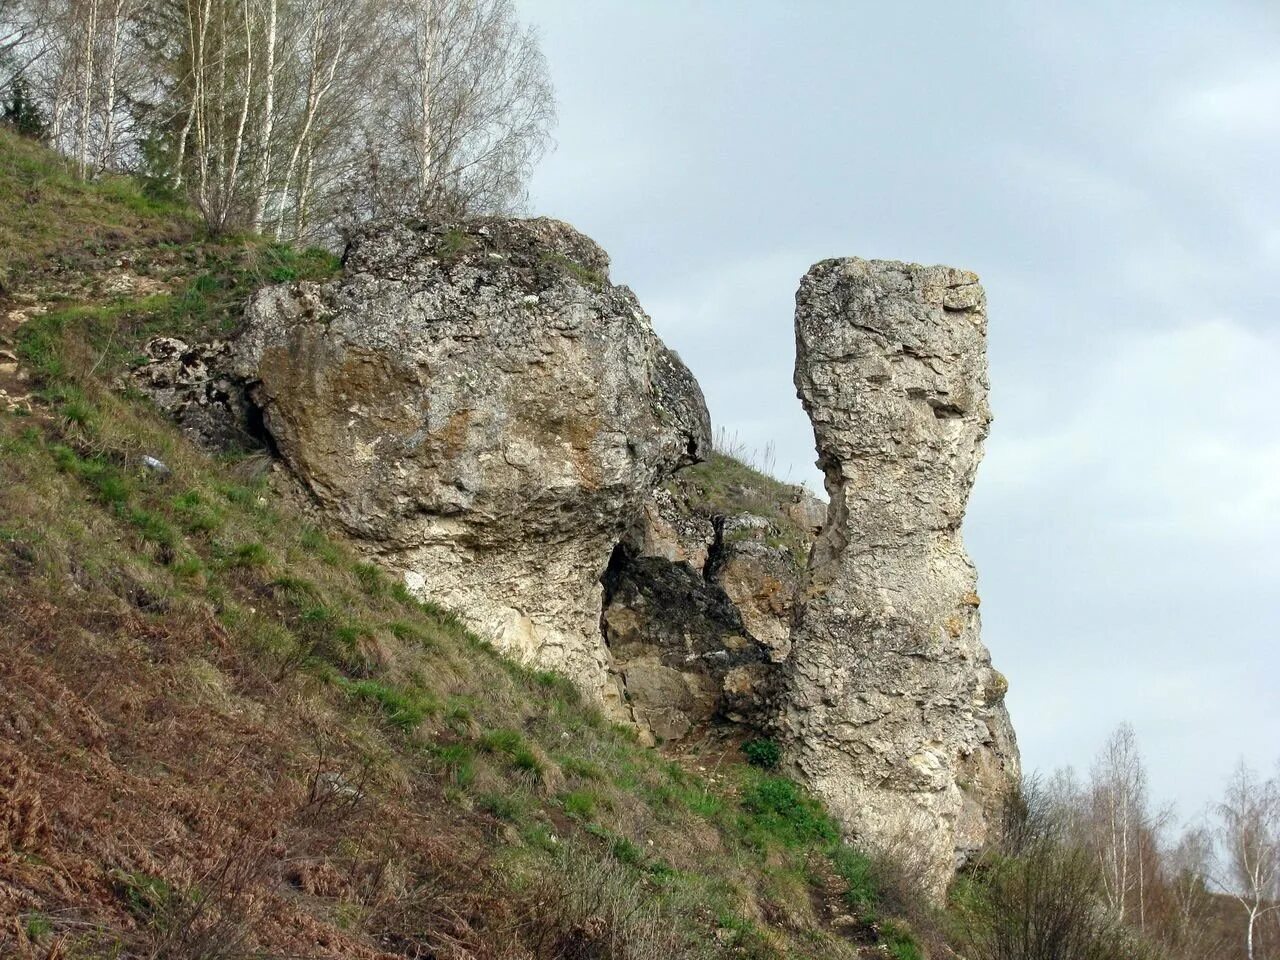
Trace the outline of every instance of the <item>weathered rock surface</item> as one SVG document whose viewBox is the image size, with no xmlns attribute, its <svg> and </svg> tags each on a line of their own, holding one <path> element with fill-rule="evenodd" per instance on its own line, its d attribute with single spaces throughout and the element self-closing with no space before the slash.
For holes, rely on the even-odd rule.
<svg viewBox="0 0 1280 960">
<path fill-rule="evenodd" d="M 808 272 L 797 295 L 795 384 L 812 423 L 830 502 L 827 521 L 816 543 L 786 671 L 782 724 L 794 769 L 814 788 L 852 835 L 868 846 L 905 844 L 924 858 L 928 884 L 939 893 L 959 862 L 982 844 L 997 799 L 1018 769 L 1017 749 L 1003 700 L 1006 685 L 980 640 L 975 572 L 958 533 L 988 427 L 985 296 L 976 276 L 963 270 L 843 258 L 819 263 Z"/>
<path fill-rule="evenodd" d="M 602 577 L 615 545 L 637 520 L 650 493 L 673 470 L 702 458 L 709 446 L 709 421 L 700 389 L 678 357 L 661 343 L 632 292 L 607 280 L 608 258 L 598 246 L 565 224 L 550 220 L 493 220 L 423 227 L 405 225 L 366 232 L 353 241 L 340 280 L 269 288 L 254 299 L 237 350 L 237 373 L 249 383 L 274 445 L 323 512 L 404 576 L 414 590 L 455 609 L 501 648 L 526 661 L 564 671 L 619 716 L 626 716 L 601 631 Z"/>
<path fill-rule="evenodd" d="M 747 630 L 769 649 L 771 661 L 780 662 L 786 659 L 791 649 L 791 630 L 794 603 L 805 562 L 781 541 L 777 528 L 769 519 L 746 513 L 716 519 L 719 546 L 709 564 L 708 577 L 721 586 L 738 609 Z"/>
<path fill-rule="evenodd" d="M 722 588 L 685 563 L 658 556 L 638 556 L 628 547 L 620 545 L 604 578 L 605 600 L 602 629 L 636 723 L 647 738 L 664 741 L 679 740 L 716 719 L 762 726 L 772 705 L 772 688 L 776 675 L 767 650 L 744 627 L 741 616 Z"/>
<path fill-rule="evenodd" d="M 157 406 L 173 418 L 192 439 L 206 448 L 217 449 L 250 445 L 258 441 L 250 432 L 250 410 L 240 384 L 228 375 L 232 351 L 230 344 L 224 341 L 190 344 L 174 337 L 155 337 L 146 344 L 145 361 L 128 373 L 129 385 L 149 396 Z"/>
<path fill-rule="evenodd" d="M 793 608 L 806 556 L 825 514 L 825 505 L 801 487 L 789 486 L 715 453 L 710 461 L 681 472 L 650 495 L 641 519 L 616 553 L 605 578 L 605 609 L 601 624 L 640 734 L 654 740 L 677 740 L 706 731 L 710 725 L 729 721 L 764 730 L 773 718 L 780 664 L 788 653 Z"/>
</svg>

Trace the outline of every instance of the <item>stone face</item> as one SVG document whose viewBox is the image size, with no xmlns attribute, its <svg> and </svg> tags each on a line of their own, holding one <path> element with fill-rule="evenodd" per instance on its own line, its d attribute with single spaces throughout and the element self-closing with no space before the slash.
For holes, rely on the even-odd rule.
<svg viewBox="0 0 1280 960">
<path fill-rule="evenodd" d="M 745 513 L 717 519 L 718 547 L 708 567 L 707 576 L 723 589 L 739 611 L 745 626 L 768 650 L 771 661 L 780 662 L 786 660 L 791 648 L 791 630 L 794 603 L 804 564 L 791 550 L 781 544 L 777 527 L 768 518 Z"/>
<path fill-rule="evenodd" d="M 645 503 L 642 521 L 633 536 L 635 551 L 642 556 L 660 557 L 674 563 L 685 563 L 690 569 L 700 573 L 706 568 L 711 548 L 718 538 L 712 519 L 693 511 L 684 498 L 663 487 L 657 487 Z"/>
<path fill-rule="evenodd" d="M 622 681 L 633 719 L 650 740 L 677 741 L 717 720 L 761 726 L 773 701 L 771 689 L 777 674 L 766 647 L 747 631 L 738 610 L 720 586 L 686 563 L 672 561 L 661 556 L 638 556 L 631 547 L 619 547 L 604 578 L 605 598 L 602 626 L 613 663 Z"/>
<path fill-rule="evenodd" d="M 788 486 L 738 467 L 745 484 L 712 503 L 703 489 L 718 469 L 714 462 L 682 472 L 650 495 L 640 521 L 616 553 L 605 578 L 605 609 L 601 624 L 641 736 L 670 741 L 705 732 L 711 724 L 728 721 L 765 731 L 776 707 L 777 678 L 790 646 L 791 617 L 805 559 L 826 506 L 802 488 Z M 757 513 L 741 509 L 749 503 Z"/>
<path fill-rule="evenodd" d="M 155 337 L 145 345 L 145 361 L 128 373 L 128 385 L 148 395 L 158 407 L 175 420 L 192 439 L 206 448 L 221 449 L 250 446 L 259 442 L 249 431 L 249 408 L 244 401 L 243 389 L 225 372 L 231 361 L 231 346 L 225 341 L 191 344 L 173 337 Z"/>
<path fill-rule="evenodd" d="M 453 608 L 501 648 L 526 661 L 565 672 L 620 716 L 625 716 L 601 632 L 601 575 L 623 533 L 635 524 L 651 491 L 671 472 L 704 456 L 709 444 L 709 418 L 698 386 L 679 358 L 661 343 L 631 290 L 608 282 L 608 256 L 593 242 L 557 220 L 494 220 L 417 227 L 406 225 L 371 230 L 353 239 L 342 278 L 325 284 L 280 286 L 260 291 L 250 306 L 235 360 L 279 453 L 325 514 L 403 575 L 413 590 Z"/>
<path fill-rule="evenodd" d="M 950 268 L 843 258 L 819 263 L 808 272 L 797 295 L 795 384 L 812 424 L 830 503 L 827 520 L 815 544 L 786 669 L 782 724 L 792 764 L 855 838 L 871 847 L 903 844 L 923 856 L 927 886 L 939 894 L 959 863 L 983 843 L 989 818 L 1019 764 L 1014 736 L 1003 702 L 1005 683 L 980 640 L 976 576 L 958 533 L 990 420 L 987 398 L 985 296 L 975 274 Z"/>
</svg>

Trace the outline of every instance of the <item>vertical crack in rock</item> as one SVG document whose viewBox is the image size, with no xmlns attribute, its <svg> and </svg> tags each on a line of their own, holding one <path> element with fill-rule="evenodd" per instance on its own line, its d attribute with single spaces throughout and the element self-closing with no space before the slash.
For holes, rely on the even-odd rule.
<svg viewBox="0 0 1280 960">
<path fill-rule="evenodd" d="M 1014 736 L 1003 702 L 1005 684 L 980 639 L 975 573 L 958 533 L 988 427 L 985 296 L 976 276 L 962 270 L 851 258 L 820 262 L 804 277 L 797 296 L 795 386 L 812 423 L 830 502 L 826 523 L 816 543 L 792 634 L 781 720 L 794 766 L 859 843 L 919 854 L 926 887 L 939 896 L 959 863 L 981 845 L 998 800 L 1019 766 Z"/>
<path fill-rule="evenodd" d="M 655 487 L 675 470 L 703 458 L 709 449 L 709 419 L 700 388 L 680 359 L 661 343 L 631 290 L 608 282 L 608 257 L 594 242 L 557 220 L 488 219 L 465 222 L 371 228 L 352 240 L 343 277 L 325 284 L 300 283 L 261 290 L 249 307 L 245 332 L 236 344 L 236 374 L 248 384 L 279 454 L 325 516 L 403 576 L 414 592 L 449 606 L 505 652 L 541 667 L 561 670 L 620 720 L 626 717 L 601 631 L 602 577 L 617 541 L 634 525 Z"/>
</svg>

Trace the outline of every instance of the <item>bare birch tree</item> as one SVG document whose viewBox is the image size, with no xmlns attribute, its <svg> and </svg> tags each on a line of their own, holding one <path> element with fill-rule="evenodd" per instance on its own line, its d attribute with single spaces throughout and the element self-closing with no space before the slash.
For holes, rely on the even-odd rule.
<svg viewBox="0 0 1280 960">
<path fill-rule="evenodd" d="M 1260 925 L 1268 916 L 1280 910 L 1280 777 L 1264 780 L 1241 761 L 1229 781 L 1224 798 L 1215 808 L 1216 834 L 1221 855 L 1221 865 L 1212 877 L 1218 888 L 1238 902 L 1245 914 L 1245 947 L 1248 960 L 1256 960 L 1256 941 Z"/>
<path fill-rule="evenodd" d="M 518 206 L 532 165 L 548 146 L 555 104 L 537 38 L 515 16 L 514 0 L 0 0 L 0 53 L 36 52 L 31 87 L 48 123 L 49 138 L 83 177 L 144 165 L 149 178 L 185 191 L 214 231 L 244 228 L 295 239 L 333 237 L 342 222 L 444 209 L 454 212 L 495 212 Z"/>
<path fill-rule="evenodd" d="M 329 134 L 337 131 L 349 138 L 353 131 L 349 121 L 351 114 L 359 111 L 364 87 L 360 59 L 371 54 L 369 41 L 376 24 L 376 13 L 370 5 L 340 0 L 315 0 L 303 11 L 299 41 L 293 49 L 293 58 L 302 71 L 301 97 L 293 112 L 288 145 L 288 158 L 277 194 L 274 234 L 278 240 L 284 236 L 286 223 L 292 223 L 292 238 L 301 238 L 306 232 L 306 214 L 315 182 L 315 156 L 324 155 Z M 362 21 L 367 26 L 363 36 L 357 28 Z M 342 160 L 333 158 L 333 166 L 343 168 Z M 331 112 L 336 99 L 340 113 Z"/>
<path fill-rule="evenodd" d="M 517 21 L 512 0 L 408 0 L 395 8 L 387 64 L 371 102 L 370 145 L 378 167 L 380 195 L 367 197 L 368 205 L 381 214 L 412 209 L 499 210 L 519 203 L 529 171 L 549 145 L 549 130 L 554 118 L 554 97 L 536 35 Z"/>
<path fill-rule="evenodd" d="M 41 45 L 37 40 L 44 19 L 43 10 L 25 3 L 21 0 L 0 0 L 0 95 L 4 94 L 10 87 L 41 54 Z"/>
<path fill-rule="evenodd" d="M 1117 918 L 1145 930 L 1148 889 L 1151 883 L 1157 831 L 1160 819 L 1149 810 L 1146 774 L 1132 726 L 1125 722 L 1114 731 L 1096 760 L 1090 776 L 1089 799 L 1092 823 L 1090 842 L 1101 868 L 1106 901 Z"/>
</svg>

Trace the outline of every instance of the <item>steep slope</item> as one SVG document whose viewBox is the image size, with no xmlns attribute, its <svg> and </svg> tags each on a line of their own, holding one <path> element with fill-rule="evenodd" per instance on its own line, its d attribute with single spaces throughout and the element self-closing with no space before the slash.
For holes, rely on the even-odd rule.
<svg viewBox="0 0 1280 960">
<path fill-rule="evenodd" d="M 639 746 L 634 733 L 608 723 L 564 678 L 507 661 L 445 610 L 398 587 L 277 494 L 270 456 L 258 449 L 210 457 L 129 388 L 123 375 L 155 334 L 205 341 L 235 330 L 247 297 L 264 282 L 322 278 L 338 268 L 330 256 L 245 240 L 197 238 L 184 214 L 120 184 L 76 185 L 55 158 L 0 131 L 0 190 L 39 212 L 47 233 L 10 263 L 2 315 L 7 384 L 31 397 L 0 416 L 0 956 L 29 957 L 763 957 L 920 956 L 902 929 L 882 920 L 871 862 L 839 841 L 835 825 L 802 790 L 770 770 L 744 764 L 732 739 L 669 755 Z M 12 218 L 3 228 L 15 237 L 25 226 Z"/>
</svg>

